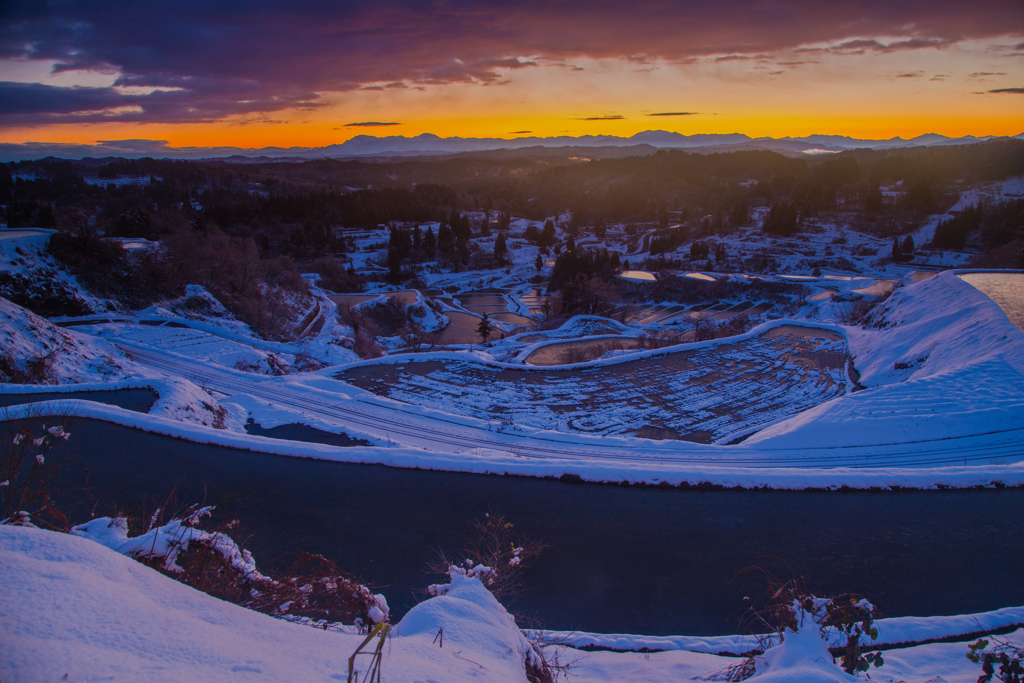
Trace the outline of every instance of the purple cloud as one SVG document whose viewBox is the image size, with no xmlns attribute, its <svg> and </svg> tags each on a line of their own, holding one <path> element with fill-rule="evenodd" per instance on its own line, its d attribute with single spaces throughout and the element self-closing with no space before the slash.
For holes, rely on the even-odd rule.
<svg viewBox="0 0 1024 683">
<path fill-rule="evenodd" d="M 446 84 L 501 85 L 516 73 L 545 64 L 567 64 L 578 58 L 626 58 L 642 65 L 659 59 L 686 64 L 697 58 L 750 59 L 816 44 L 835 54 L 943 48 L 961 39 L 1005 36 L 1009 27 L 1024 27 L 1024 5 L 1018 0 L 977 0 L 968 7 L 959 0 L 775 0 L 736 0 L 718 3 L 695 0 L 622 4 L 611 0 L 512 1 L 458 0 L 308 0 L 302 3 L 261 0 L 215 2 L 210 0 L 112 0 L 103 3 L 68 0 L 57 3 L 4 3 L 0 12 L 0 58 L 50 60 L 58 71 L 87 69 L 119 74 L 115 88 L 32 90 L 3 85 L 0 125 L 81 121 L 209 121 L 231 116 L 321 106 L 321 95 L 361 89 L 423 88 Z M 118 91 L 125 86 L 172 89 L 139 96 Z"/>
</svg>

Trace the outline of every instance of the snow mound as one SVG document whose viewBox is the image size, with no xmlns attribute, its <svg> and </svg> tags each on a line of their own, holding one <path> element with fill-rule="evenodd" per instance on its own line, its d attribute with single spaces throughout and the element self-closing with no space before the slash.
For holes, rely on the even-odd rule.
<svg viewBox="0 0 1024 683">
<path fill-rule="evenodd" d="M 437 332 L 445 328 L 449 323 L 448 317 L 432 309 L 423 298 L 422 294 L 418 294 L 417 301 L 405 307 L 406 314 L 410 320 L 414 322 L 425 332 Z"/>
<path fill-rule="evenodd" d="M 41 317 L 0 296 L 0 381 L 7 383 L 44 384 L 65 384 L 122 379 L 133 373 L 133 365 L 122 352 L 108 342 L 57 327 Z"/>
<path fill-rule="evenodd" d="M 327 680 L 338 675 L 345 681 L 347 657 L 359 642 L 357 637 L 326 632 L 282 621 L 212 598 L 90 540 L 36 529 L 0 526 L 0 569 L 5 577 L 4 609 L 0 615 L 0 630 L 8 635 L 0 640 L 0 677 L 6 682 L 52 680 L 217 681 L 251 679 L 259 674 L 276 681 Z"/>
<path fill-rule="evenodd" d="M 758 659 L 756 673 L 747 680 L 764 682 L 775 681 L 789 683 L 844 683 L 858 679 L 847 674 L 834 663 L 828 649 L 828 644 L 817 625 L 808 613 L 802 611 L 798 616 L 798 622 L 802 619 L 804 626 L 795 631 L 787 629 L 784 634 L 782 643 L 767 650 L 763 656 Z"/>
<path fill-rule="evenodd" d="M 518 628 L 513 618 L 482 583 L 478 577 L 452 572 L 450 585 L 432 587 L 437 596 L 413 607 L 397 625 L 397 635 L 402 638 L 418 638 L 432 641 L 442 633 L 445 640 L 444 647 L 458 650 L 490 653 L 491 661 L 488 666 L 492 673 L 511 680 L 525 680 L 525 665 L 528 660 L 539 664 L 539 656 Z M 490 667 L 500 667 L 497 671 Z"/>
<path fill-rule="evenodd" d="M 229 412 L 205 391 L 191 382 L 173 377 L 162 378 L 157 387 L 159 398 L 151 409 L 149 414 L 174 420 L 222 429 L 226 428 L 226 421 Z"/>
</svg>

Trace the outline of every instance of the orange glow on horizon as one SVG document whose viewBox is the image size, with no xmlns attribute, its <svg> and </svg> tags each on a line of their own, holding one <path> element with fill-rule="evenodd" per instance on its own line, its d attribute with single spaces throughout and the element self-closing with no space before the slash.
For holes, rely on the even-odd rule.
<svg viewBox="0 0 1024 683">
<path fill-rule="evenodd" d="M 638 116 L 621 120 L 575 121 L 569 117 L 505 118 L 480 117 L 467 119 L 410 121 L 388 127 L 346 127 L 328 122 L 241 126 L 227 122 L 216 124 L 101 124 L 17 129 L 0 133 L 0 141 L 8 143 L 37 142 L 92 144 L 99 140 L 166 140 L 170 147 L 235 147 L 256 149 L 266 147 L 319 147 L 342 143 L 359 135 L 382 137 L 396 135 L 411 137 L 425 133 L 446 137 L 514 139 L 524 137 L 607 135 L 626 137 L 648 130 L 661 130 L 689 135 L 742 133 L 752 137 L 801 137 L 813 134 L 838 135 L 864 139 L 912 138 L 924 134 L 935 133 L 951 137 L 976 136 L 1012 136 L 1024 132 L 1024 120 L 1018 116 L 995 115 L 978 117 L 937 115 L 929 118 L 899 119 L 883 117 L 860 117 L 762 116 L 753 113 L 701 120 Z"/>
</svg>

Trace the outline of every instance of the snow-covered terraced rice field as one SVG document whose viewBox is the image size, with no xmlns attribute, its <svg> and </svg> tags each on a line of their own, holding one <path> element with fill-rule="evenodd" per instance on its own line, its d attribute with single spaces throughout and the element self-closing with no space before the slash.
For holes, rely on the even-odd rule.
<svg viewBox="0 0 1024 683">
<path fill-rule="evenodd" d="M 727 441 L 751 432 L 760 426 L 792 415 L 849 392 L 851 386 L 846 374 L 847 347 L 842 337 L 828 331 L 782 325 L 756 337 L 619 362 L 563 369 L 523 369 L 488 364 L 473 360 L 411 360 L 404 364 L 369 363 L 345 369 L 336 378 L 379 395 L 433 409 L 488 419 L 508 419 L 514 424 L 535 428 L 600 435 L 629 435 L 657 439 L 675 439 L 706 443 Z"/>
</svg>

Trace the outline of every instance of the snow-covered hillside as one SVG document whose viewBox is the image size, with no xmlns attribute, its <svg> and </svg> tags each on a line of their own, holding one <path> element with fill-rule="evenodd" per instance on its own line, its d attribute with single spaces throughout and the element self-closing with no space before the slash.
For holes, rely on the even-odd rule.
<svg viewBox="0 0 1024 683">
<path fill-rule="evenodd" d="M 53 230 L 6 230 L 0 232 L 0 295 L 47 316 L 82 315 L 116 309 L 116 304 L 91 293 L 72 275 L 47 252 L 46 248 Z"/>
<path fill-rule="evenodd" d="M 766 429 L 749 439 L 747 443 L 778 447 L 809 447 L 833 444 L 895 443 L 1003 431 L 1024 426 L 1024 334 L 989 297 L 959 278 L 955 271 L 949 271 L 900 289 L 873 314 L 869 328 L 847 328 L 847 336 L 861 383 L 869 390 L 837 398 Z"/>
<path fill-rule="evenodd" d="M 0 298 L 0 382 L 59 384 L 76 383 L 121 379 L 141 371 L 115 346 L 103 340 L 70 330 L 58 328 L 45 319 L 1 297 Z"/>
</svg>

